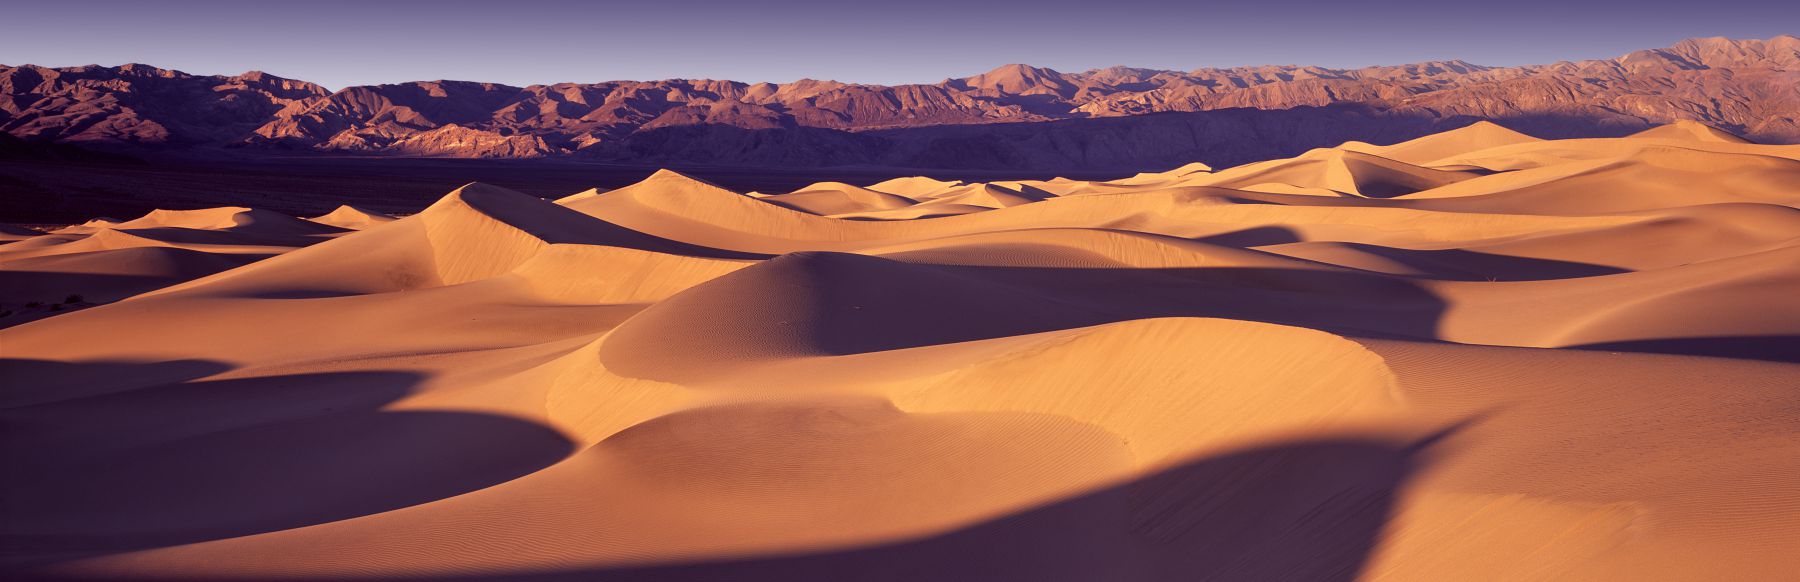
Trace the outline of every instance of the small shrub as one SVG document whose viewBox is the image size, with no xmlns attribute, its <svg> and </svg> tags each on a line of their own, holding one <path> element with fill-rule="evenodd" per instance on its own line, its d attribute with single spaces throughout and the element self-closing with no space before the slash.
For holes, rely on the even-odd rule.
<svg viewBox="0 0 1800 582">
<path fill-rule="evenodd" d="M 13 311 L 9 309 L 0 309 L 0 318 L 8 317 L 13 314 Z"/>
<path fill-rule="evenodd" d="M 84 301 L 84 297 L 79 294 L 70 294 L 64 299 L 63 303 L 68 304 L 72 304 L 79 303 Z"/>
<path fill-rule="evenodd" d="M 40 307 L 44 304 L 41 302 L 33 301 L 25 304 L 25 307 L 32 308 Z"/>
<path fill-rule="evenodd" d="M 53 304 L 49 306 L 49 311 L 61 311 L 64 307 L 60 304 Z"/>
</svg>

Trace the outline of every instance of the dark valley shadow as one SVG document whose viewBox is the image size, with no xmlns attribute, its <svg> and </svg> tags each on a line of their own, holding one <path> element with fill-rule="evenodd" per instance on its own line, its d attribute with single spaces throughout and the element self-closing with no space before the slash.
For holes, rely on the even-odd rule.
<svg viewBox="0 0 1800 582">
<path fill-rule="evenodd" d="M 422 377 L 406 371 L 357 371 L 169 382 L 0 410 L 6 471 L 0 479 L 0 563 L 11 569 L 81 557 L 249 535 L 347 519 L 438 500 L 498 484 L 549 466 L 570 454 L 574 445 L 555 430 L 532 422 L 490 414 L 428 410 L 385 411 L 382 407 L 412 392 Z M 68 364 L 12 360 L 1 369 L 9 386 L 30 376 L 86 377 L 152 375 L 168 379 L 211 374 L 227 366 L 206 362 Z"/>
<path fill-rule="evenodd" d="M 222 362 L 194 359 L 147 362 L 121 361 L 97 361 L 67 362 L 12 358 L 0 358 L 0 384 L 5 386 L 4 392 L 0 392 L 0 409 L 8 409 L 104 395 L 146 387 L 180 383 L 229 371 L 231 366 Z"/>
<path fill-rule="evenodd" d="M 249 232 L 241 230 L 210 230 L 180 227 L 151 227 L 147 228 L 117 229 L 121 232 L 156 241 L 179 244 L 234 246 L 249 245 L 262 245 L 284 247 L 303 247 L 330 240 L 328 233 L 314 234 L 298 234 Z"/>
<path fill-rule="evenodd" d="M 1215 317 L 1299 326 L 1342 334 L 1436 339 L 1439 320 L 1447 306 L 1445 302 L 1426 287 L 1402 278 L 1348 271 L 1239 267 L 1140 269 L 1131 268 L 1103 269 L 938 265 L 941 270 L 1000 283 L 1024 293 L 1034 293 L 1099 314 L 1106 321 L 1167 317 Z"/>
<path fill-rule="evenodd" d="M 718 353 L 783 355 L 793 352 L 848 355 L 982 340 L 1160 317 L 1211 317 L 1303 327 L 1346 336 L 1441 341 L 1440 325 L 1449 305 L 1425 279 L 1353 270 L 1251 267 L 1107 268 L 943 264 L 926 255 L 904 260 L 835 252 L 789 253 L 690 288 L 647 309 L 615 329 L 599 349 L 602 361 L 621 374 L 652 378 L 698 372 Z M 1564 275 L 1611 268 L 1483 256 L 1493 271 L 1516 278 L 1533 269 L 1563 270 Z M 1726 344 L 1648 343 L 1612 347 L 1634 351 L 1727 350 Z M 1773 351 L 1782 346 L 1769 340 L 1756 350 Z"/>
<path fill-rule="evenodd" d="M 401 576 L 312 578 L 318 582 L 359 580 L 556 581 L 566 580 L 651 581 L 731 581 L 736 582 L 822 580 L 895 581 L 933 580 L 948 581 L 1240 581 L 1293 580 L 1349 582 L 1358 578 L 1369 562 L 1408 478 L 1439 453 L 1429 449 L 1453 429 L 1412 443 L 1347 438 L 1289 441 L 1189 460 L 1136 479 L 922 539 L 858 548 L 723 560 L 641 566 L 576 568 L 554 571 L 513 571 L 487 575 L 414 577 Z"/>
<path fill-rule="evenodd" d="M 1203 243 L 1242 248 L 1303 242 L 1297 232 L 1290 228 L 1275 226 L 1260 226 L 1193 239 Z"/>
<path fill-rule="evenodd" d="M 716 278 L 657 303 L 613 330 L 599 350 L 601 360 L 622 375 L 679 381 L 670 375 L 700 374 L 716 354 L 789 354 L 799 352 L 847 355 L 982 340 L 1158 317 L 1214 317 L 1300 326 L 1348 335 L 1434 339 L 1446 303 L 1414 280 L 1348 271 L 1234 267 L 1161 269 L 1025 267 L 915 263 L 849 253 L 795 252 Z"/>
<path fill-rule="evenodd" d="M 1504 255 L 1459 249 L 1419 250 L 1346 242 L 1342 246 L 1398 263 L 1423 273 L 1426 278 L 1445 280 L 1502 282 L 1507 281 L 1533 281 L 1580 278 L 1627 273 L 1632 271 L 1622 268 L 1571 261 Z"/>
<path fill-rule="evenodd" d="M 1800 363 L 1800 336 L 1786 335 L 1767 336 L 1702 337 L 1670 338 L 1589 344 L 1563 348 L 1596 351 L 1608 351 L 1703 356 L 1724 358 L 1745 359 L 1787 363 Z"/>
<path fill-rule="evenodd" d="M 40 257 L 11 261 L 0 272 L 0 329 L 127 298 L 232 269 L 266 258 L 273 255 L 242 253 L 209 253 L 185 249 L 145 247 L 107 250 Z M 115 273 L 108 269 L 135 270 L 139 272 Z"/>
</svg>

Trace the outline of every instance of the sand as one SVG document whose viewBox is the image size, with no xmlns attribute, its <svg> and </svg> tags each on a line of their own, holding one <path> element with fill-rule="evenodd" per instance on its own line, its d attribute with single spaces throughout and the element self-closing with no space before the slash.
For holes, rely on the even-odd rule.
<svg viewBox="0 0 1800 582">
<path fill-rule="evenodd" d="M 866 186 L 824 181 L 789 193 L 743 194 L 670 170 L 618 190 L 593 189 L 551 201 L 477 182 L 404 219 L 347 206 L 309 221 L 244 207 L 155 213 L 128 221 L 97 221 L 0 243 L 0 419 L 7 470 L 0 478 L 0 573 L 18 580 L 1530 580 L 1783 580 L 1800 570 L 1800 437 L 1800 146 L 1761 146 L 1708 127 L 1683 123 L 1617 139 L 1541 140 L 1486 123 L 1394 145 L 1351 144 L 1216 171 L 1201 163 L 1109 182 L 1059 180 L 968 183 L 908 177 Z"/>
<path fill-rule="evenodd" d="M 362 230 L 396 220 L 393 216 L 369 210 L 346 204 L 340 206 L 329 213 L 308 219 L 314 222 L 349 230 Z"/>
</svg>

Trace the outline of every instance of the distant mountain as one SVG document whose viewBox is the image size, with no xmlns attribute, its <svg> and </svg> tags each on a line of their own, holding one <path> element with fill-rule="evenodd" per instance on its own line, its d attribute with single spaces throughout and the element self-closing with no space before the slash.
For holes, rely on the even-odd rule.
<svg viewBox="0 0 1800 582">
<path fill-rule="evenodd" d="M 254 71 L 233 77 L 199 76 L 137 64 L 116 67 L 86 66 L 53 69 L 33 66 L 0 67 L 0 128 L 19 138 L 98 145 L 123 144 L 192 144 L 225 145 L 242 141 L 259 127 L 281 117 L 282 110 L 290 104 L 332 96 L 330 92 L 315 84 L 285 79 Z"/>
<path fill-rule="evenodd" d="M 1126 168 L 1164 158 L 1228 164 L 1351 140 L 1405 139 L 1485 119 L 1546 137 L 1621 135 L 1678 120 L 1700 121 L 1764 143 L 1800 142 L 1800 38 L 1781 36 L 1767 40 L 1694 39 L 1613 59 L 1514 67 L 1486 67 L 1456 60 L 1353 69 L 1277 66 L 1171 71 L 1117 67 L 1070 73 L 1018 64 L 934 84 L 880 86 L 809 80 L 780 84 L 701 80 L 627 81 L 518 87 L 461 80 L 350 87 L 333 93 L 315 84 L 254 72 L 228 77 L 194 75 L 142 65 L 69 67 L 0 66 L 0 129 L 25 141 L 79 144 L 91 148 L 171 150 L 200 155 L 267 150 L 419 156 L 506 158 L 569 157 L 613 161 L 805 166 L 857 164 L 939 167 Z"/>
</svg>

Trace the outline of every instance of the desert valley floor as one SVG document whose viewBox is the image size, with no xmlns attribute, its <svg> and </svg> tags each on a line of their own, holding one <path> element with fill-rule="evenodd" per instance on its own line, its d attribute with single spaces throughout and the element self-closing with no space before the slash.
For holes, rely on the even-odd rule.
<svg viewBox="0 0 1800 582">
<path fill-rule="evenodd" d="M 1800 567 L 1800 146 L 1757 145 L 1693 122 L 1621 138 L 1546 141 L 1483 123 L 1386 147 L 1357 143 L 1224 170 L 1197 164 L 1120 180 L 963 183 L 904 177 L 863 187 L 823 182 L 786 194 L 736 193 L 676 172 L 551 201 L 475 182 L 402 219 L 348 207 L 310 220 L 255 208 L 167 211 L 40 232 L 10 227 L 0 248 L 0 455 L 0 576 L 8 579 L 937 580 L 1784 580 Z"/>
</svg>

